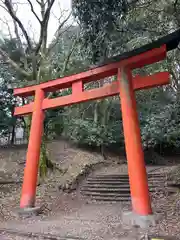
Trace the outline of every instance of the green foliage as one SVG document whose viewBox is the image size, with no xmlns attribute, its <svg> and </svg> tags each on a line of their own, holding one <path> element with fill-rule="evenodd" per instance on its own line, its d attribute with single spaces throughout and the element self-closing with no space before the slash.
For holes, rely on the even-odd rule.
<svg viewBox="0 0 180 240">
<path fill-rule="evenodd" d="M 111 42 L 111 38 L 119 22 L 124 24 L 125 17 L 130 7 L 131 7 L 138 1 L 136 0 L 129 1 L 125 0 L 102 0 L 94 1 L 82 0 L 84 1 L 78 0 L 73 0 L 73 11 L 74 15 L 79 21 L 83 30 L 81 35 L 86 48 L 88 47 L 92 58 L 92 62 L 94 63 L 98 61 L 107 54 L 105 52 L 108 47 L 107 43 Z"/>
<path fill-rule="evenodd" d="M 179 102 L 175 101 L 173 102 L 168 104 L 162 108 L 160 109 L 162 110 L 157 113 L 153 112 L 151 115 L 147 116 L 146 121 L 142 129 L 142 135 L 144 143 L 145 146 L 151 148 L 149 147 L 154 147 L 158 145 L 169 146 L 173 147 L 178 148 L 180 147 L 180 120 L 179 122 L 180 116 L 180 108 Z"/>
<path fill-rule="evenodd" d="M 60 34 L 57 42 L 57 37 L 45 50 L 48 54 L 43 51 L 37 54 L 35 67 L 33 64 L 33 55 L 29 52 L 24 53 L 26 46 L 21 49 L 19 48 L 17 39 L 5 39 L 0 43 L 2 48 L 18 66 L 33 74 L 33 68 L 34 66 L 35 82 L 44 82 L 48 80 L 79 72 L 92 66 L 97 62 L 102 61 L 107 58 L 141 46 L 173 30 L 177 29 L 180 25 L 180 2 L 171 0 L 150 1 L 136 0 L 129 1 L 123 0 L 119 1 L 111 0 L 94 1 L 84 0 L 73 0 L 73 11 L 79 22 L 79 25 L 70 27 L 64 34 Z M 46 111 L 45 116 L 44 127 L 46 140 L 51 139 L 62 135 L 79 144 L 100 147 L 104 146 L 118 148 L 124 146 L 124 141 L 120 105 L 118 96 L 104 100 L 100 100 Z M 180 72 L 180 51 L 178 49 L 168 54 L 167 60 L 144 68 L 135 70 L 134 73 L 145 75 L 168 70 L 171 74 L 171 85 L 167 87 L 163 87 L 142 91 L 136 93 L 139 116 L 141 127 L 141 131 L 144 148 L 155 148 L 160 145 L 180 148 L 180 124 L 179 120 L 180 110 L 179 100 L 180 88 L 179 84 Z M 35 83 L 31 81 L 27 81 L 26 77 L 22 76 L 22 71 L 18 72 L 8 65 L 1 64 L 0 67 L 0 133 L 8 131 L 14 124 L 14 118 L 12 118 L 12 111 L 15 99 L 9 91 L 9 87 L 14 81 L 20 86 Z M 46 151 L 45 140 L 44 138 L 41 150 L 41 161 L 40 166 L 42 177 L 46 174 L 47 166 L 52 167 Z M 48 94 L 48 98 L 53 98 L 71 94 L 71 89 L 66 89 Z M 101 80 L 94 83 L 85 84 L 86 89 L 103 86 L 105 81 Z M 27 122 L 27 129 L 30 124 Z"/>
<path fill-rule="evenodd" d="M 96 124 L 95 125 L 92 119 L 88 119 L 84 120 L 80 119 L 73 119 L 70 126 L 68 128 L 68 134 L 67 134 L 70 138 L 72 140 L 77 143 L 90 145 L 93 146 L 110 145 L 108 144 L 114 143 L 112 131 L 107 131 L 110 130 L 105 128 L 107 127 L 102 125 Z"/>
<path fill-rule="evenodd" d="M 0 69 L 0 135 L 5 135 L 9 133 L 14 125 L 16 121 L 16 120 L 13 116 L 13 111 L 16 99 L 13 96 L 10 82 L 11 83 L 13 79 L 12 75 L 9 70 L 7 66 L 3 64 Z"/>
<path fill-rule="evenodd" d="M 63 134 L 69 139 L 77 144 L 103 148 L 104 147 L 110 147 L 115 146 L 121 147 L 123 144 L 123 138 L 121 118 L 119 100 L 115 98 L 109 99 L 102 101 L 98 101 L 87 103 L 80 104 L 79 106 L 74 106 L 66 108 L 63 114 L 64 128 Z"/>
<path fill-rule="evenodd" d="M 53 109 L 55 110 L 50 110 L 46 112 L 44 124 L 44 129 L 45 135 L 49 138 L 47 139 L 52 139 L 58 135 L 59 137 L 62 133 L 64 128 L 63 115 L 63 109 Z"/>
</svg>

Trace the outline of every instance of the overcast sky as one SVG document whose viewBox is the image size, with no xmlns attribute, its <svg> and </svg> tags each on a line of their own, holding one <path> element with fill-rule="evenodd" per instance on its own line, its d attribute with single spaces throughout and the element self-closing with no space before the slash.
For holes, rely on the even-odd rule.
<svg viewBox="0 0 180 240">
<path fill-rule="evenodd" d="M 55 0 L 55 2 L 52 9 L 52 12 L 49 24 L 48 33 L 48 41 L 50 42 L 52 39 L 57 28 L 58 24 L 58 19 L 61 15 L 62 11 L 64 12 L 62 19 L 63 22 L 63 19 L 70 13 L 71 9 L 71 0 Z M 30 9 L 29 5 L 27 4 L 27 0 L 20 0 L 18 1 L 22 4 L 18 4 L 18 6 L 17 15 L 31 34 L 31 37 L 33 34 L 33 36 L 37 41 L 39 34 L 39 24 L 38 22 L 31 12 Z M 2 8 L 0 6 L 0 20 L 1 18 L 0 27 L 0 32 L 6 34 L 8 33 L 7 29 L 7 25 L 3 22 L 8 19 L 8 23 L 12 29 L 12 22 L 6 11 Z M 37 0 L 30 0 L 33 4 L 34 8 L 38 15 L 40 15 L 40 10 L 39 6 L 36 1 Z M 74 20 L 70 19 L 69 23 L 73 21 Z M 17 0 L 12 1 L 17 2 Z"/>
</svg>

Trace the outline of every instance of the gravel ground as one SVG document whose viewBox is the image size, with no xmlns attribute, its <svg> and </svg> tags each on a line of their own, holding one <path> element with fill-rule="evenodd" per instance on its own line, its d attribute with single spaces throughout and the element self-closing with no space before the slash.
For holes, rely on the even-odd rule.
<svg viewBox="0 0 180 240">
<path fill-rule="evenodd" d="M 1 227 L 10 227 L 16 229 L 20 231 L 37 232 L 49 233 L 58 235 L 63 237 L 66 236 L 80 237 L 84 239 L 108 239 L 114 237 L 114 239 L 119 239 L 119 237 L 127 236 L 132 237 L 132 232 L 128 229 L 122 230 L 121 219 L 121 214 L 122 204 L 107 204 L 103 205 L 95 204 L 82 205 L 79 209 L 75 210 L 68 214 L 49 218 L 42 220 L 37 221 L 36 219 L 26 220 L 22 223 L 12 222 L 5 224 Z"/>
<path fill-rule="evenodd" d="M 44 206 L 42 214 L 39 216 L 24 220 L 20 219 L 17 215 L 17 208 L 19 205 L 19 201 L 21 190 L 21 184 L 16 184 L 0 185 L 0 229 L 5 227 L 22 231 L 33 232 L 53 233 L 63 237 L 68 235 L 76 237 L 82 237 L 88 240 L 124 240 L 131 240 L 136 239 L 137 235 L 141 236 L 145 233 L 137 229 L 123 225 L 122 220 L 122 212 L 130 209 L 129 204 L 122 204 L 118 203 L 112 204 L 93 203 L 89 204 L 79 196 L 78 191 L 70 194 L 60 193 L 58 189 L 59 183 L 62 181 L 72 180 L 81 170 L 85 163 L 91 162 L 92 163 L 100 162 L 103 159 L 95 154 L 90 154 L 83 151 L 79 153 L 79 150 L 66 147 L 59 148 L 58 141 L 54 147 L 60 152 L 51 151 L 52 158 L 58 160 L 61 155 L 60 163 L 66 168 L 70 166 L 63 178 L 56 172 L 47 178 L 45 183 L 37 187 L 37 197 L 36 204 Z M 153 195 L 153 208 L 154 214 L 160 218 L 159 223 L 154 227 L 148 229 L 149 234 L 180 236 L 180 194 L 172 195 L 165 194 L 158 192 Z M 0 152 L 0 159 L 7 164 L 1 164 L 0 177 L 8 179 L 10 175 L 16 180 L 22 180 L 23 170 L 25 158 L 24 155 L 25 151 L 23 150 L 12 154 L 8 152 L 4 153 Z M 127 165 L 113 165 L 110 167 L 105 167 L 100 170 L 95 171 L 96 174 L 117 173 L 127 173 Z M 5 233 L 0 233 L 0 239 L 25 239 L 40 239 L 42 238 L 23 237 Z M 174 167 L 164 167 L 149 167 L 147 171 L 160 172 L 167 172 L 172 171 Z M 7 162 L 11 163 L 10 168 Z"/>
<path fill-rule="evenodd" d="M 4 227 L 17 229 L 23 231 L 34 232 L 41 232 L 45 233 L 50 232 L 54 234 L 58 234 L 63 237 L 70 234 L 76 237 L 79 236 L 83 237 L 88 240 L 93 239 L 116 240 L 120 239 L 134 240 L 136 235 L 142 235 L 145 233 L 140 231 L 140 230 L 123 225 L 121 216 L 122 212 L 130 210 L 130 206 L 127 204 L 113 203 L 115 204 L 105 204 L 99 203 L 87 204 L 85 200 L 80 198 L 77 192 L 66 194 L 59 193 L 53 183 L 50 182 L 43 185 L 38 188 L 39 195 L 42 198 L 37 197 L 37 204 L 46 203 L 42 214 L 36 217 L 29 219 L 23 220 L 17 217 L 16 211 L 17 205 L 21 187 L 17 186 L 13 188 L 13 192 L 9 192 L 10 195 L 7 196 L 5 208 L 3 208 L 3 215 L 2 220 L 4 221 L 0 224 L 0 228 Z M 172 236 L 180 236 L 180 194 L 176 194 L 168 196 L 160 192 L 158 192 L 153 195 L 153 208 L 154 214 L 160 218 L 159 223 L 154 227 L 148 229 L 148 233 L 165 236 L 169 235 Z M 28 239 L 37 239 L 39 238 L 34 238 L 15 236 L 5 234 L 0 236 L 0 239 Z"/>
<path fill-rule="evenodd" d="M 156 195 L 156 199 L 153 200 L 153 204 L 154 214 L 160 217 L 159 223 L 154 227 L 152 227 L 147 230 L 142 230 L 125 225 L 122 222 L 122 212 L 125 211 L 130 210 L 130 205 L 118 203 L 110 204 L 87 204 L 75 205 L 76 199 L 69 205 L 71 211 L 55 213 L 57 214 L 54 216 L 47 216 L 43 218 L 39 217 L 15 221 L 9 221 L 0 225 L 0 228 L 9 228 L 24 232 L 47 233 L 58 235 L 62 237 L 70 236 L 75 238 L 80 237 L 89 240 L 98 240 L 102 239 L 107 240 L 121 240 L 125 239 L 130 240 L 137 239 L 137 236 L 142 236 L 146 233 L 153 235 L 168 236 L 180 236 L 180 215 L 174 200 L 180 198 L 179 196 L 170 196 L 163 199 Z"/>
</svg>

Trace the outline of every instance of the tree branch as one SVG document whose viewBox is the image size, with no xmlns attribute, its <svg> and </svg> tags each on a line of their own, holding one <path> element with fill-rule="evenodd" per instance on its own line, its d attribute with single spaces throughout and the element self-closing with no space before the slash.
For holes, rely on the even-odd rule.
<svg viewBox="0 0 180 240">
<path fill-rule="evenodd" d="M 65 30 L 64 28 L 64 31 L 60 31 L 60 30 L 63 26 L 65 23 L 65 21 L 61 27 L 59 27 L 59 32 L 58 30 L 55 32 L 58 32 L 58 35 L 56 36 L 56 40 L 53 41 L 50 45 L 49 49 L 48 50 L 48 55 L 54 47 L 55 47 L 58 42 L 59 38 L 72 27 L 72 25 L 68 26 Z"/>
<path fill-rule="evenodd" d="M 16 21 L 18 25 L 22 31 L 29 47 L 31 50 L 32 48 L 32 47 L 30 39 L 27 32 L 19 18 L 17 17 L 12 6 L 12 4 L 9 0 L 5 0 L 4 3 L 8 10 L 8 12 L 14 21 Z"/>
<path fill-rule="evenodd" d="M 67 66 L 69 62 L 69 60 L 74 50 L 77 43 L 77 38 L 76 38 L 73 43 L 71 48 L 68 54 L 63 66 L 62 74 L 63 76 L 67 68 Z"/>
<path fill-rule="evenodd" d="M 0 21 L 6 25 L 8 29 L 9 36 L 7 36 L 11 38 L 9 39 L 13 39 L 12 33 L 11 32 L 10 27 L 8 23 L 8 21 L 5 17 L 5 20 L 1 19 L 0 20 Z"/>
<path fill-rule="evenodd" d="M 36 13 L 35 11 L 32 3 L 31 0 L 27 0 L 30 5 L 31 11 L 37 19 L 41 25 L 41 20 L 40 19 Z"/>
<path fill-rule="evenodd" d="M 1 3 L 0 6 L 2 8 L 7 12 L 8 12 L 7 8 L 3 5 Z"/>
<path fill-rule="evenodd" d="M 175 0 L 174 4 L 174 8 L 176 11 L 176 7 L 178 3 L 178 0 Z"/>
<path fill-rule="evenodd" d="M 39 51 L 43 42 L 47 36 L 47 30 L 49 18 L 51 9 L 55 1 L 56 0 L 50 0 L 52 1 L 48 1 L 48 6 L 44 14 L 43 20 L 41 22 L 41 28 L 39 42 L 36 48 L 36 53 L 37 55 Z"/>
<path fill-rule="evenodd" d="M 60 75 L 63 76 L 66 70 L 71 56 L 74 50 L 77 43 L 77 39 L 79 38 L 76 38 L 73 43 L 71 48 L 70 49 L 68 53 L 65 61 L 63 66 L 63 70 L 61 71 Z M 51 98 L 53 96 L 53 92 L 52 92 L 48 94 L 47 98 Z"/>
<path fill-rule="evenodd" d="M 41 2 L 37 0 L 36 1 L 41 7 Z"/>
<path fill-rule="evenodd" d="M 23 75 L 28 78 L 32 75 L 31 74 L 22 69 L 19 65 L 12 60 L 5 51 L 0 48 L 0 55 L 4 58 L 6 63 L 10 64 L 13 68 Z"/>
<path fill-rule="evenodd" d="M 14 29 L 16 37 L 18 41 L 18 46 L 21 51 L 24 52 L 25 55 L 24 48 L 23 50 L 23 45 L 18 31 L 18 27 L 16 22 L 17 21 L 13 20 L 14 25 Z"/>
<path fill-rule="evenodd" d="M 21 51 L 24 52 L 22 43 L 21 39 L 19 35 L 17 23 L 13 18 L 14 30 L 15 34 L 18 41 L 18 46 Z M 13 38 L 12 35 L 10 27 L 8 23 L 8 19 L 7 21 L 6 17 L 4 22 L 1 18 L 1 21 L 7 25 L 10 38 L 12 39 Z M 9 13 L 6 7 L 1 5 L 0 6 L 1 7 L 8 13 Z"/>
</svg>

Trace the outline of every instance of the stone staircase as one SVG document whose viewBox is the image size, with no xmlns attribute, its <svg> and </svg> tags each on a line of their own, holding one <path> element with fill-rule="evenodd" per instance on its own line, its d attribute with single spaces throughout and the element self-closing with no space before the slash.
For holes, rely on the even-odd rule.
<svg viewBox="0 0 180 240">
<path fill-rule="evenodd" d="M 89 177 L 81 188 L 81 192 L 84 197 L 87 197 L 91 199 L 89 200 L 102 201 L 108 201 L 113 202 L 113 201 L 117 202 L 122 201 L 122 202 L 126 201 L 130 201 L 130 192 L 129 179 L 127 174 L 120 175 L 114 174 L 108 175 L 100 174 L 102 175 L 97 175 Z M 167 181 L 166 180 L 166 176 L 163 174 L 148 174 L 148 181 L 149 189 L 151 193 L 155 192 L 159 190 L 165 190 L 165 189 L 171 192 L 174 192 L 174 189 L 170 188 L 166 186 Z"/>
</svg>

